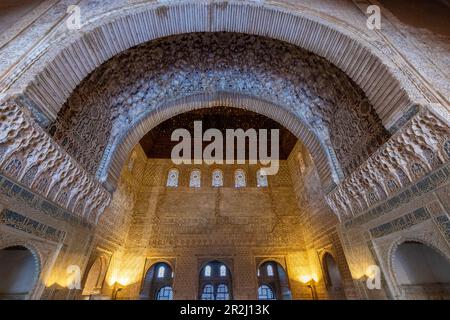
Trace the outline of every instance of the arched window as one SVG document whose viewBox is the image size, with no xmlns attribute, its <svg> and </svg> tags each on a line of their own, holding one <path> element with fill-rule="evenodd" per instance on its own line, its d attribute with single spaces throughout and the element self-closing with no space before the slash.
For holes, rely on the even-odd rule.
<svg viewBox="0 0 450 320">
<path fill-rule="evenodd" d="M 165 286 L 160 289 L 159 290 L 156 297 L 156 300 L 172 300 L 173 298 L 173 290 L 171 286 Z"/>
<path fill-rule="evenodd" d="M 246 187 L 246 176 L 244 171 L 240 169 L 239 169 L 235 171 L 235 187 L 238 188 Z"/>
<path fill-rule="evenodd" d="M 214 170 L 212 174 L 212 187 L 222 187 L 223 185 L 223 175 L 222 171 L 217 169 L 218 170 Z"/>
<path fill-rule="evenodd" d="M 291 291 L 289 286 L 289 282 L 287 274 L 282 266 L 278 263 L 274 261 L 267 261 L 259 266 L 257 273 L 258 277 L 258 286 L 259 284 L 258 296 L 260 296 L 262 300 L 270 300 L 274 299 L 281 300 L 291 300 L 292 298 Z"/>
<path fill-rule="evenodd" d="M 267 276 L 272 277 L 274 276 L 273 266 L 271 264 L 267 264 L 266 270 L 267 274 Z"/>
<path fill-rule="evenodd" d="M 204 270 L 204 276 L 206 277 L 210 277 L 212 272 L 211 273 L 212 269 L 210 265 L 207 265 Z"/>
<path fill-rule="evenodd" d="M 207 284 L 203 287 L 203 288 L 201 296 L 201 300 L 214 300 L 214 289 L 213 285 Z"/>
<path fill-rule="evenodd" d="M 165 268 L 164 266 L 160 266 L 158 270 L 158 274 L 157 277 L 160 278 L 164 278 L 165 274 Z"/>
<path fill-rule="evenodd" d="M 229 300 L 229 293 L 228 286 L 224 284 L 220 284 L 217 289 L 216 301 L 217 300 Z"/>
<path fill-rule="evenodd" d="M 180 172 L 176 169 L 170 169 L 168 173 L 166 186 L 169 187 L 178 187 L 179 173 Z"/>
<path fill-rule="evenodd" d="M 258 300 L 276 300 L 275 295 L 272 289 L 267 285 L 263 284 L 258 289 Z"/>
<path fill-rule="evenodd" d="M 268 178 L 266 174 L 265 174 L 263 169 L 261 169 L 257 171 L 257 187 L 259 188 L 268 187 Z"/>
<path fill-rule="evenodd" d="M 231 274 L 229 270 L 226 265 L 222 262 L 218 261 L 212 261 L 206 264 L 204 268 L 200 270 L 199 279 L 199 299 L 204 300 L 228 300 L 232 298 Z"/>
<path fill-rule="evenodd" d="M 201 186 L 201 174 L 200 170 L 193 170 L 190 175 L 190 181 L 189 186 L 195 188 L 200 188 Z"/>
<path fill-rule="evenodd" d="M 220 268 L 220 275 L 221 277 L 225 277 L 227 274 L 226 270 L 226 266 L 225 265 L 221 265 Z"/>
<path fill-rule="evenodd" d="M 143 281 L 140 294 L 140 299 L 149 300 L 172 300 L 173 296 L 172 286 L 173 282 L 173 273 L 172 269 L 168 264 L 163 262 L 160 262 L 153 265 L 147 272 Z"/>
</svg>

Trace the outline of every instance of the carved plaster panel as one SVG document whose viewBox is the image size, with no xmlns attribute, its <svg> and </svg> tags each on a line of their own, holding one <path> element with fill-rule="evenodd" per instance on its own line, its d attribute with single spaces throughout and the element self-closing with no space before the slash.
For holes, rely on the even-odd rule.
<svg viewBox="0 0 450 320">
<path fill-rule="evenodd" d="M 432 171 L 450 161 L 450 129 L 447 122 L 428 109 L 423 109 L 413 118 L 356 170 L 350 175 L 334 190 L 326 196 L 327 202 L 342 221 L 353 217 L 384 199 L 389 198 L 405 187 L 425 176 Z"/>
<path fill-rule="evenodd" d="M 91 221 L 96 221 L 98 216 L 109 202 L 110 194 L 57 144 L 42 129 L 30 116 L 28 111 L 10 101 L 0 101 L 0 149 L 0 171 L 10 178 L 21 183 L 36 192 L 79 216 Z"/>
</svg>

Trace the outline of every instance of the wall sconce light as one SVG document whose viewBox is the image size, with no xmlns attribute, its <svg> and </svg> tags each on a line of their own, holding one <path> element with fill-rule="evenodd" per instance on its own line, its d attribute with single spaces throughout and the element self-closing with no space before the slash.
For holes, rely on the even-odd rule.
<svg viewBox="0 0 450 320">
<path fill-rule="evenodd" d="M 118 282 L 116 282 L 114 283 L 113 294 L 113 300 L 117 300 L 117 296 L 119 292 L 123 290 L 123 289 Z"/>
<path fill-rule="evenodd" d="M 316 279 L 312 276 L 307 275 L 303 275 L 299 277 L 300 281 L 300 282 L 304 283 L 307 287 L 309 287 L 311 291 L 311 295 L 313 300 L 317 300 L 317 296 L 315 288 Z"/>
</svg>

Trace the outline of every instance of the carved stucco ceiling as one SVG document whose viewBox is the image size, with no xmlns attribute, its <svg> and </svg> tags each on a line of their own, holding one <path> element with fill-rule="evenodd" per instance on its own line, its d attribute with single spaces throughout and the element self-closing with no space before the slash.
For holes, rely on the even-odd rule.
<svg viewBox="0 0 450 320">
<path fill-rule="evenodd" d="M 202 92 L 233 92 L 259 98 L 285 109 L 309 126 L 327 149 L 332 159 L 337 158 L 343 173 L 348 174 L 373 153 L 387 139 L 388 134 L 363 92 L 340 70 L 322 58 L 297 47 L 283 42 L 256 36 L 232 33 L 194 33 L 167 37 L 138 46 L 110 59 L 86 78 L 75 90 L 61 110 L 56 121 L 49 129 L 50 134 L 91 173 L 95 173 L 102 159 L 107 159 L 112 149 L 116 147 L 123 135 L 139 121 L 148 116 L 164 102 Z"/>
<path fill-rule="evenodd" d="M 194 138 L 194 121 L 201 121 L 203 132 L 211 128 L 220 130 L 225 138 L 226 129 L 242 129 L 246 131 L 250 129 L 255 129 L 257 133 L 261 129 L 266 129 L 269 134 L 268 139 L 268 146 L 270 146 L 272 141 L 270 133 L 271 128 L 279 130 L 279 149 L 280 160 L 286 160 L 290 154 L 297 140 L 297 138 L 285 128 L 278 123 L 267 117 L 250 111 L 236 108 L 222 107 L 199 109 L 181 114 L 165 121 L 150 131 L 141 139 L 140 143 L 148 158 L 161 158 L 170 159 L 172 149 L 179 142 L 171 141 L 171 136 L 173 131 L 180 128 L 187 129 Z M 246 155 L 248 160 L 248 143 L 246 143 L 247 150 Z M 203 146 L 207 145 L 211 142 L 204 142 Z"/>
</svg>

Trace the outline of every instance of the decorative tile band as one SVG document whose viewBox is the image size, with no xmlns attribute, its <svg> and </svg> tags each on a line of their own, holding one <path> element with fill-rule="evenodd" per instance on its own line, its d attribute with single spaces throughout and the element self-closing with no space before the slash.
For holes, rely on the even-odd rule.
<svg viewBox="0 0 450 320">
<path fill-rule="evenodd" d="M 87 222 L 56 205 L 33 193 L 25 189 L 11 180 L 0 174 L 0 193 L 5 195 L 11 198 L 15 198 L 21 202 L 26 204 L 42 213 L 50 216 L 53 218 L 67 222 L 72 226 L 78 225 L 92 229 L 93 225 Z"/>
<path fill-rule="evenodd" d="M 2 224 L 28 233 L 51 241 L 58 242 L 63 241 L 66 233 L 64 232 L 26 217 L 20 214 L 10 210 L 6 209 L 0 213 L 0 224 Z"/>
<path fill-rule="evenodd" d="M 377 238 L 399 231 L 410 228 L 410 227 L 427 220 L 431 217 L 428 211 L 424 208 L 420 208 L 411 213 L 405 215 L 401 217 L 371 229 L 370 232 L 373 238 Z"/>
<path fill-rule="evenodd" d="M 450 220 L 446 215 L 443 215 L 436 217 L 434 220 L 445 236 L 447 240 L 449 240 L 450 243 Z"/>
<path fill-rule="evenodd" d="M 403 127 L 406 123 L 410 120 L 418 113 L 420 108 L 419 105 L 416 104 L 412 106 L 403 114 L 403 116 L 398 119 L 389 129 L 389 131 L 393 134 Z"/>
</svg>

